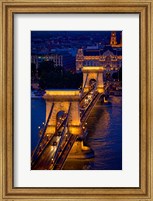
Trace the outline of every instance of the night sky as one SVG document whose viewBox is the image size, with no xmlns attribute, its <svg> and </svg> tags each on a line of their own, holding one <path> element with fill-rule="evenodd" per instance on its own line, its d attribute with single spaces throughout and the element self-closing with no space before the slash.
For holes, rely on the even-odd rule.
<svg viewBox="0 0 153 201">
<path fill-rule="evenodd" d="M 110 41 L 111 31 L 31 31 L 31 42 L 32 42 L 39 39 L 44 40 L 49 40 L 54 39 L 54 43 L 64 43 L 68 43 L 68 42 L 75 47 L 75 43 L 77 43 L 79 45 L 79 43 L 81 48 L 81 45 L 86 45 L 83 43 L 88 42 L 89 42 L 92 44 L 101 43 L 101 45 L 108 45 Z M 116 31 L 117 41 L 119 44 L 120 40 L 120 35 L 121 31 Z M 54 46 L 54 44 L 53 43 L 53 48 Z M 114 31 L 116 30 L 111 30 Z M 56 44 L 55 45 L 56 47 Z"/>
</svg>

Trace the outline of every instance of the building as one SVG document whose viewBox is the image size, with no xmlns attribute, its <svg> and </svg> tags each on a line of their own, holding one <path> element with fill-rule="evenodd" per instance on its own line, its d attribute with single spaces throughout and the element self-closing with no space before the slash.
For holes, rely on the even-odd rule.
<svg viewBox="0 0 153 201">
<path fill-rule="evenodd" d="M 111 74 L 112 77 L 112 74 L 119 71 L 119 70 L 122 66 L 122 40 L 120 40 L 120 43 L 117 43 L 116 33 L 114 32 L 111 33 L 110 44 L 102 48 L 98 48 L 98 46 L 90 48 L 82 49 L 78 49 L 78 51 L 76 55 L 76 71 L 79 72 L 81 71 L 83 66 L 102 66 L 105 68 L 104 75 L 105 77 L 108 72 Z"/>
<path fill-rule="evenodd" d="M 111 32 L 111 36 L 110 43 L 111 47 L 116 48 L 121 48 L 122 46 L 122 31 L 121 34 L 120 39 L 120 43 L 117 43 L 117 41 L 116 32 L 112 31 L 114 32 Z"/>
<path fill-rule="evenodd" d="M 36 65 L 37 70 L 39 66 L 39 62 L 40 63 L 47 61 L 53 61 L 55 64 L 55 66 L 59 66 L 63 67 L 63 56 L 58 54 L 51 54 L 45 55 L 42 54 L 38 55 L 32 55 L 31 58 L 31 63 L 37 64 Z"/>
<path fill-rule="evenodd" d="M 75 56 L 72 55 L 69 51 L 69 49 L 65 48 L 61 49 L 61 50 L 59 49 L 55 50 L 56 54 L 62 55 L 62 65 L 63 69 L 70 71 L 74 71 L 75 73 Z"/>
</svg>

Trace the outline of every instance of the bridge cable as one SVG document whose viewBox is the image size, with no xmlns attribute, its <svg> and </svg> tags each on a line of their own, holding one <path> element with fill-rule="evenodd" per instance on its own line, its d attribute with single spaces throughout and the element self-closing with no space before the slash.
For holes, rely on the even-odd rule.
<svg viewBox="0 0 153 201">
<path fill-rule="evenodd" d="M 53 103 L 50 110 L 47 120 L 47 121 L 45 125 L 42 135 L 38 143 L 33 155 L 32 154 L 32 158 L 33 158 L 38 150 L 38 148 L 45 134 L 46 130 L 48 126 L 49 121 L 54 107 L 54 103 Z"/>
<path fill-rule="evenodd" d="M 72 103 L 71 105 L 71 102 L 70 102 L 68 111 L 65 123 L 64 128 L 62 132 L 62 134 L 59 142 L 57 148 L 56 152 L 54 156 L 55 160 L 57 155 L 57 154 L 59 150 L 59 148 L 63 139 L 65 132 L 66 127 L 67 127 L 69 115 Z"/>
<path fill-rule="evenodd" d="M 47 148 L 48 146 L 51 142 L 54 137 L 57 133 L 59 129 L 64 125 L 62 124 L 66 124 L 65 123 L 67 119 L 67 117 L 62 123 L 55 133 L 53 134 L 51 138 L 46 145 L 39 156 L 38 157 L 37 159 L 40 158 L 43 153 Z M 36 164 L 31 165 L 34 166 Z"/>
<path fill-rule="evenodd" d="M 86 78 L 83 88 L 82 86 L 82 89 L 81 94 L 83 94 L 84 89 L 86 85 L 88 77 L 88 72 Z"/>
</svg>

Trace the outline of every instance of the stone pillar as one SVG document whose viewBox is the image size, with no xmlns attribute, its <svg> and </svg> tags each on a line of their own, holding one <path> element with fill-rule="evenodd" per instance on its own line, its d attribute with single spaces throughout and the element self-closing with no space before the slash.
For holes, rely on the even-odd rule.
<svg viewBox="0 0 153 201">
<path fill-rule="evenodd" d="M 83 86 L 81 87 L 84 87 L 84 92 L 88 92 L 89 91 L 88 80 L 85 80 L 89 78 L 87 78 L 88 74 L 89 73 L 83 73 Z"/>
<path fill-rule="evenodd" d="M 80 120 L 80 115 L 79 102 L 75 102 L 77 101 L 71 103 L 70 119 L 69 123 L 68 124 L 68 128 L 70 133 L 74 135 L 80 135 L 82 132 L 82 128 Z"/>
<path fill-rule="evenodd" d="M 84 159 L 93 158 L 94 156 L 94 151 L 89 147 L 83 145 L 83 141 L 76 141 L 73 145 L 73 146 L 69 154 L 68 159 L 68 160 L 71 159 Z"/>
<path fill-rule="evenodd" d="M 100 93 L 104 93 L 104 87 L 103 76 L 103 72 L 102 72 L 98 74 L 98 78 L 97 83 L 98 81 L 97 86 L 97 91 Z"/>
<path fill-rule="evenodd" d="M 57 114 L 59 111 L 63 111 L 67 113 L 68 113 L 70 105 L 71 102 L 70 114 L 69 112 L 68 123 L 68 128 L 70 133 L 74 135 L 78 135 L 82 134 L 82 128 L 80 120 L 80 111 L 79 106 L 80 94 L 79 90 L 46 90 L 46 95 L 45 93 L 44 98 L 46 101 L 46 122 L 48 117 L 48 116 L 53 103 L 54 103 L 54 106 L 46 132 L 46 133 L 50 134 L 54 134 L 56 132 Z"/>
<path fill-rule="evenodd" d="M 103 76 L 103 72 L 104 70 L 102 66 L 86 66 L 88 67 L 83 67 L 82 71 L 83 73 L 83 84 L 84 84 L 86 77 L 87 73 L 88 75 L 88 77 L 86 85 L 84 89 L 84 93 L 85 92 L 89 91 L 89 83 L 90 79 L 94 79 L 97 80 L 97 91 L 100 93 L 104 93 L 104 87 Z M 98 74 L 98 79 L 97 77 Z"/>
<path fill-rule="evenodd" d="M 46 132 L 48 135 L 53 134 L 54 134 L 56 129 L 55 130 L 56 124 L 56 123 L 52 121 L 52 125 L 51 122 L 51 118 L 53 117 L 54 109 L 56 108 L 53 108 L 52 114 L 50 118 L 50 120 L 48 124 L 48 126 L 46 130 Z M 53 104 L 54 103 L 48 100 L 46 100 L 46 123 L 48 118 L 48 117 Z"/>
<path fill-rule="evenodd" d="M 81 136 L 82 134 L 82 127 L 80 119 L 80 111 L 79 106 L 80 94 L 79 90 L 52 90 L 46 90 L 46 95 L 45 93 L 44 98 L 46 101 L 46 121 L 47 121 L 50 110 L 54 102 L 54 106 L 46 132 L 47 135 L 56 133 L 56 121 L 57 113 L 62 110 L 68 113 L 68 111 L 70 112 L 68 118 L 68 130 L 70 134 Z M 73 145 L 71 151 L 69 155 L 70 158 L 90 158 L 94 156 L 94 154 L 92 150 L 88 147 L 83 145 L 83 143 L 82 139 L 78 139 Z M 71 107 L 70 105 L 71 102 Z"/>
</svg>

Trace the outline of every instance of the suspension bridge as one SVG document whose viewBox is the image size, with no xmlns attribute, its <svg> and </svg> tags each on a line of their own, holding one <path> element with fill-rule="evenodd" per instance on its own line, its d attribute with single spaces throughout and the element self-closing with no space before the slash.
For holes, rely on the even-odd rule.
<svg viewBox="0 0 153 201">
<path fill-rule="evenodd" d="M 86 122 L 92 110 L 101 96 L 105 91 L 103 80 L 103 67 L 99 66 L 91 66 L 87 67 L 83 67 L 83 84 L 81 90 L 46 90 L 44 97 L 46 101 L 46 121 L 41 131 L 41 136 L 39 141 L 32 155 L 31 160 L 31 170 L 58 170 L 62 169 L 66 160 L 69 155 L 75 158 L 88 158 L 93 157 L 93 151 L 88 147 L 83 145 L 83 140 L 86 135 L 86 130 L 85 128 Z M 109 86 L 107 86 L 106 91 L 107 91 Z"/>
</svg>

